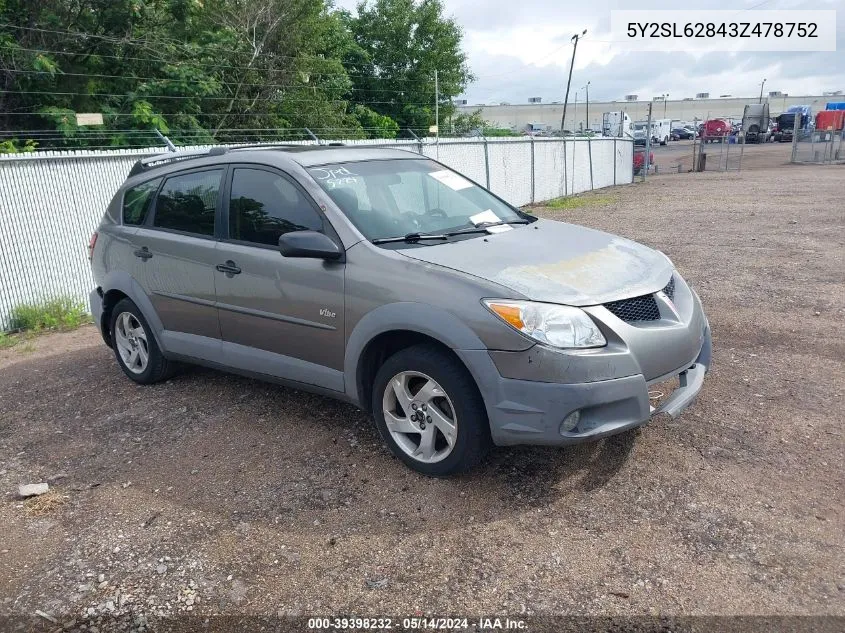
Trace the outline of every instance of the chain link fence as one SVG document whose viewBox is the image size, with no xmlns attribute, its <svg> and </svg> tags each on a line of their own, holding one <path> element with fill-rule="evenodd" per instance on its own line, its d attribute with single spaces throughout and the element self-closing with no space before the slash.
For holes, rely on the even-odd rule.
<svg viewBox="0 0 845 633">
<path fill-rule="evenodd" d="M 796 163 L 825 164 L 845 164 L 845 130 L 801 130 L 793 135 L 791 162 Z"/>
<path fill-rule="evenodd" d="M 742 167 L 742 160 L 746 146 L 744 133 L 733 135 L 711 136 L 703 136 L 695 140 L 693 144 L 692 161 L 694 171 L 702 172 L 707 171 L 725 172 L 730 171 L 740 171 Z"/>
<path fill-rule="evenodd" d="M 0 331 L 8 329 L 11 310 L 22 303 L 35 303 L 51 297 L 64 296 L 84 302 L 93 283 L 87 258 L 86 246 L 106 207 L 136 161 L 147 156 L 163 153 L 167 149 L 152 147 L 146 150 L 51 152 L 0 156 Z M 632 182 L 632 143 L 621 139 L 516 139 L 425 139 L 392 141 L 364 140 L 343 142 L 405 149 L 436 159 L 488 188 L 512 204 L 521 206 L 612 185 Z M 184 147 L 184 151 L 206 149 L 202 147 Z"/>
</svg>

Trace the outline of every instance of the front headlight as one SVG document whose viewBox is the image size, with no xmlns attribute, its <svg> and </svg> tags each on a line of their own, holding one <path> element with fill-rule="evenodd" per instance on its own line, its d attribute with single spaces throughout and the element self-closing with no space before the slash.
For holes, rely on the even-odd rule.
<svg viewBox="0 0 845 633">
<path fill-rule="evenodd" d="M 509 325 L 537 341 L 559 348 L 582 348 L 601 347 L 607 344 L 606 340 L 592 319 L 582 310 L 574 307 L 536 302 L 488 299 L 483 301 L 485 305 L 497 316 Z"/>
</svg>

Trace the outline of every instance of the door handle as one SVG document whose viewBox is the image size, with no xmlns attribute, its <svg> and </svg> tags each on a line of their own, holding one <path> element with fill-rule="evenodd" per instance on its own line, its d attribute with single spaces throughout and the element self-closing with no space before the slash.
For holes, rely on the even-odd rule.
<svg viewBox="0 0 845 633">
<path fill-rule="evenodd" d="M 229 278 L 237 274 L 241 274 L 241 269 L 231 260 L 227 260 L 224 264 L 220 264 L 216 265 L 216 269 L 221 272 L 226 273 Z"/>
<path fill-rule="evenodd" d="M 145 261 L 153 257 L 153 255 L 148 248 L 149 247 L 144 246 L 144 247 L 135 250 L 134 253 L 135 256 L 140 258 Z"/>
</svg>

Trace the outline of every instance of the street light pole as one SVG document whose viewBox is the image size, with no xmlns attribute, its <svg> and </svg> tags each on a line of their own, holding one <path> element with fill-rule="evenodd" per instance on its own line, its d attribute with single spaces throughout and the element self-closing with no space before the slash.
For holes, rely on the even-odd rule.
<svg viewBox="0 0 845 633">
<path fill-rule="evenodd" d="M 591 82 L 588 81 L 584 88 L 585 88 L 586 92 L 586 129 L 589 130 L 591 129 L 590 123 L 589 112 L 589 86 Z"/>
<path fill-rule="evenodd" d="M 763 93 L 763 88 L 765 84 L 766 80 L 766 78 L 765 77 L 762 81 L 761 85 L 759 102 L 761 105 L 762 101 Z"/>
<path fill-rule="evenodd" d="M 664 120 L 666 117 L 666 111 L 667 101 L 669 94 L 667 93 L 663 95 L 664 109 Z"/>
<path fill-rule="evenodd" d="M 576 91 L 574 101 L 574 120 L 577 127 L 577 109 L 578 91 Z M 573 132 L 574 134 L 574 129 Z"/>
<path fill-rule="evenodd" d="M 584 29 L 581 34 L 576 34 L 572 36 L 571 41 L 574 41 L 574 45 L 567 83 L 561 125 L 561 134 L 563 135 L 564 131 L 568 98 L 574 64 L 575 55 L 579 39 L 587 33 L 587 29 Z"/>
</svg>

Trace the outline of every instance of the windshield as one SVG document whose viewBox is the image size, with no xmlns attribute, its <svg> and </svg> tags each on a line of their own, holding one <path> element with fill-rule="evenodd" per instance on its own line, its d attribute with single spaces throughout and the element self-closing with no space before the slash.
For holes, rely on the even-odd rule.
<svg viewBox="0 0 845 633">
<path fill-rule="evenodd" d="M 308 168 L 308 172 L 327 193 L 365 237 L 370 240 L 399 236 L 414 233 L 435 233 L 472 227 L 487 223 L 518 221 L 522 219 L 515 210 L 485 190 L 456 173 L 430 160 L 401 159 L 340 163 Z"/>
<path fill-rule="evenodd" d="M 633 127 L 635 131 L 644 131 L 647 125 L 648 124 L 642 123 L 635 123 Z"/>
</svg>

